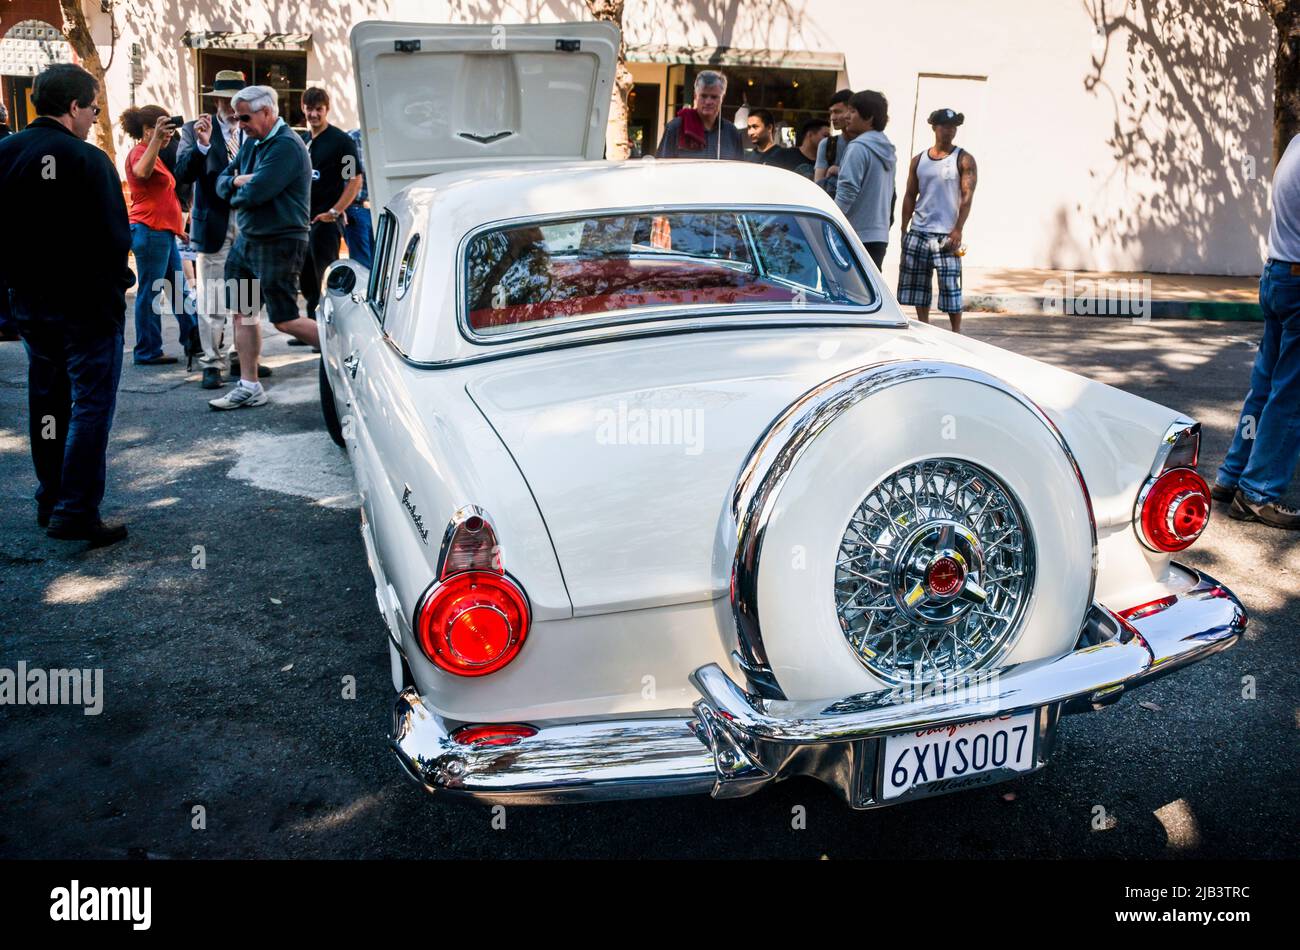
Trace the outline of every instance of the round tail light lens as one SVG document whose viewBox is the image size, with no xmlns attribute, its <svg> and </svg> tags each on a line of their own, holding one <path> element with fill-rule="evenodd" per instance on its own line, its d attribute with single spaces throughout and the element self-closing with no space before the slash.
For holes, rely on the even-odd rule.
<svg viewBox="0 0 1300 950">
<path fill-rule="evenodd" d="M 421 647 L 428 658 L 441 669 L 462 676 L 481 676 L 497 671 L 512 661 L 523 645 L 529 626 L 529 608 L 525 595 L 509 578 L 492 572 L 474 571 L 451 576 L 430 590 L 417 612 L 416 631 Z"/>
<path fill-rule="evenodd" d="M 1202 534 L 1209 520 L 1211 502 L 1207 483 L 1194 471 L 1184 467 L 1163 472 L 1150 486 L 1141 505 L 1140 524 L 1142 539 L 1152 549 L 1163 552 L 1175 552 L 1187 548 Z"/>
</svg>

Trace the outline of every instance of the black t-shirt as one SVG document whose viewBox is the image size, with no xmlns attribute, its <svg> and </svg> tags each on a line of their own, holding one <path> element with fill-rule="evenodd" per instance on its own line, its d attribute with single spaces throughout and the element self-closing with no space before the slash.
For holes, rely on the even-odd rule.
<svg viewBox="0 0 1300 950">
<path fill-rule="evenodd" d="M 772 165 L 796 172 L 810 179 L 813 177 L 815 162 L 807 158 L 797 146 L 774 148 L 761 155 L 758 160 L 765 164 Z"/>
<path fill-rule="evenodd" d="M 355 142 L 346 132 L 332 125 L 327 125 L 326 129 L 313 139 L 310 132 L 302 133 L 311 157 L 312 175 L 310 202 L 310 216 L 314 218 L 336 206 L 348 182 L 360 173 L 361 167 L 359 153 Z"/>
</svg>

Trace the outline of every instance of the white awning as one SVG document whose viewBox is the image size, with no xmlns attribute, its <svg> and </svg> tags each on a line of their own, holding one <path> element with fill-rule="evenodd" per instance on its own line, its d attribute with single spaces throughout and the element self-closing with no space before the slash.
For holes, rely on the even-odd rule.
<svg viewBox="0 0 1300 950">
<path fill-rule="evenodd" d="M 222 31 L 187 31 L 182 38 L 183 45 L 196 49 L 267 50 L 282 50 L 305 51 L 311 47 L 311 33 L 261 33 Z"/>
<path fill-rule="evenodd" d="M 831 70 L 839 72 L 846 70 L 844 53 L 794 50 L 750 49 L 719 46 L 697 46 L 666 44 L 628 44 L 627 57 L 630 61 L 648 63 L 691 64 L 702 66 L 750 66 L 774 68 Z"/>
</svg>

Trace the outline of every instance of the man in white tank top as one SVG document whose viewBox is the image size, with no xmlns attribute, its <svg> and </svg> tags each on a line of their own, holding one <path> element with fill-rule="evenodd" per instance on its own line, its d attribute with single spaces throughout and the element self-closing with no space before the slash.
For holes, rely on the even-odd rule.
<svg viewBox="0 0 1300 950">
<path fill-rule="evenodd" d="M 960 332 L 962 309 L 961 271 L 962 231 L 970 211 L 977 180 L 976 162 L 970 153 L 954 145 L 956 130 L 964 121 L 964 116 L 950 109 L 940 109 L 930 114 L 929 121 L 935 133 L 935 145 L 912 158 L 902 212 L 903 249 L 897 298 L 900 304 L 915 306 L 918 320 L 928 323 L 932 296 L 931 272 L 937 270 L 940 290 L 939 308 L 949 315 L 952 331 Z"/>
</svg>

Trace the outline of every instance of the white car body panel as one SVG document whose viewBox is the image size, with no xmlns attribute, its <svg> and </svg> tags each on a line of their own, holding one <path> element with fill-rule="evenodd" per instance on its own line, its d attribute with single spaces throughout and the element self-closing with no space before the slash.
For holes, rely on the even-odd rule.
<svg viewBox="0 0 1300 950">
<path fill-rule="evenodd" d="M 1176 413 L 1101 384 L 984 345 L 953 347 L 954 335 L 915 325 L 906 330 L 856 329 L 751 330 L 740 332 L 660 337 L 537 354 L 479 366 L 468 388 L 528 476 L 563 565 L 577 615 L 711 599 L 725 592 L 728 579 L 713 562 L 713 534 L 683 526 L 716 525 L 728 489 L 747 453 L 773 418 L 799 396 L 823 380 L 855 367 L 896 359 L 943 359 L 983 369 L 1014 381 L 1052 417 L 1075 450 L 1095 500 L 1128 509 L 1124 526 L 1131 538 L 1132 501 L 1152 459 L 1115 466 L 1115 451 L 1150 454 Z M 630 420 L 682 409 L 700 412 L 699 449 L 683 444 L 604 444 L 601 430 L 612 421 L 632 438 Z M 1084 400 L 1090 408 L 1086 416 L 1070 409 Z"/>
<path fill-rule="evenodd" d="M 691 700 L 688 672 L 707 661 L 730 666 L 719 624 L 728 580 L 713 556 L 714 535 L 729 484 L 753 444 L 775 415 L 813 385 L 848 368 L 891 359 L 939 358 L 992 370 L 1017 382 L 1063 430 L 1095 495 L 1132 502 L 1162 433 L 1177 413 L 1109 387 L 922 324 L 905 328 L 738 329 L 624 340 L 437 369 L 414 367 L 379 337 L 365 352 L 354 384 L 366 423 L 350 446 L 376 550 L 381 591 L 392 583 L 399 606 L 391 612 L 402 649 L 433 709 L 453 719 L 563 719 L 683 708 Z M 519 660 L 492 677 L 466 681 L 438 671 L 419 653 L 410 620 L 436 566 L 438 532 L 460 505 L 481 504 L 495 519 L 509 571 L 526 587 L 537 623 Z M 688 456 L 683 445 L 610 446 L 597 441 L 596 411 L 678 406 L 685 391 L 692 405 L 707 406 L 700 454 Z M 1140 546 L 1130 522 L 1100 531 L 1103 555 L 1122 567 L 1098 572 L 1097 600 L 1121 608 L 1168 593 L 1168 560 Z M 400 500 L 407 484 L 431 537 L 423 544 Z M 345 303 L 354 321 L 375 323 L 368 308 Z M 336 375 L 330 323 L 325 350 L 332 378 Z M 744 361 L 745 372 L 718 372 L 725 360 Z M 684 462 L 689 463 L 689 478 L 662 477 Z M 648 675 L 656 688 L 646 694 L 641 680 Z M 1117 452 L 1134 459 L 1117 465 Z"/>
<path fill-rule="evenodd" d="M 1017 713 L 1037 737 L 1018 774 L 1046 764 L 1060 715 L 1103 708 L 1129 689 L 1233 645 L 1247 617 L 1230 590 L 1141 544 L 1133 524 L 1136 499 L 1173 447 L 1199 437 L 1180 413 L 1080 376 L 905 318 L 842 213 L 818 186 L 783 169 L 733 161 L 600 162 L 619 35 L 608 23 L 484 26 L 361 23 L 352 32 L 370 188 L 378 225 L 374 273 L 346 260 L 332 265 L 321 310 L 322 392 L 331 433 L 352 458 L 362 505 L 362 535 L 399 690 L 390 737 L 400 763 L 426 790 L 520 803 L 702 792 L 733 798 L 791 774 L 815 775 L 861 809 L 934 792 L 919 787 L 880 798 L 879 755 L 901 732 Z M 743 222 L 754 274 L 774 280 L 781 294 L 617 310 L 475 331 L 463 310 L 464 246 L 481 230 L 607 213 L 680 209 L 792 212 L 823 218 L 849 248 L 819 258 L 812 305 L 769 259 L 758 231 Z M 444 542 L 454 524 L 481 540 L 465 513 L 486 518 L 496 542 L 491 562 L 524 592 L 531 618 L 521 650 L 500 669 L 474 677 L 446 672 L 425 655 L 414 626 L 424 597 L 469 596 L 464 574 L 438 588 Z M 877 665 L 879 649 L 918 669 L 955 617 L 975 616 L 983 604 L 995 623 L 975 621 L 949 669 L 993 675 L 992 699 L 900 694 L 890 686 L 934 680 Z M 867 307 L 836 291 L 852 256 L 877 295 Z M 868 610 L 906 621 L 871 640 Z M 861 510 L 866 494 L 889 483 L 889 502 Z M 957 574 L 959 589 L 935 587 L 936 567 Z M 938 465 L 890 482 L 891 472 L 939 459 Z M 488 737 L 461 726 L 515 724 Z M 651 248 L 619 246 L 619 260 L 666 247 Z M 917 607 L 969 612 L 917 618 Z M 869 582 L 885 589 L 859 601 Z"/>
<path fill-rule="evenodd" d="M 1132 528 L 1133 502 L 1164 432 L 1180 414 L 1083 377 L 904 318 L 858 241 L 849 241 L 861 267 L 877 282 L 878 305 L 863 314 L 808 309 L 783 315 L 635 316 L 620 324 L 566 327 L 547 335 L 475 336 L 460 319 L 459 254 L 468 235 L 489 224 L 627 208 L 754 206 L 819 214 L 853 231 L 822 189 L 781 169 L 744 163 L 567 161 L 598 156 L 617 34 L 597 23 L 510 28 L 520 45 L 493 57 L 491 28 L 362 23 L 353 33 L 371 186 L 391 217 L 395 237 L 387 268 L 418 237 L 415 277 L 403 295 L 389 291 L 382 322 L 360 298 L 333 297 L 323 350 L 341 415 L 352 416 L 351 439 L 379 605 L 431 708 L 453 719 L 563 718 L 681 708 L 692 700 L 687 675 L 706 661 L 729 665 L 726 600 L 729 566 L 717 561 L 715 543 L 729 488 L 754 444 L 785 407 L 824 380 L 855 368 L 893 360 L 940 360 L 984 370 L 1022 390 L 1056 424 L 1077 458 L 1096 512 L 1099 560 L 1095 597 L 1118 608 L 1158 596 L 1173 582 L 1168 559 L 1141 546 Z M 441 531 L 460 506 L 473 503 L 492 516 L 509 571 L 527 590 L 536 626 L 517 661 L 491 677 L 466 681 L 438 671 L 424 658 L 413 637 L 411 617 L 436 568 Z M 547 126 L 531 90 L 506 82 L 549 63 L 567 94 L 588 96 L 592 125 Z M 510 89 L 501 112 L 473 113 L 470 91 L 435 95 L 434 80 L 448 70 L 482 77 L 491 88 Z M 628 422 L 665 409 L 681 425 L 703 424 L 664 444 L 636 444 Z M 823 675 L 826 690 L 872 685 L 857 667 Z M 467 141 L 459 131 L 482 132 L 495 123 L 518 133 L 490 143 Z M 556 53 L 560 37 L 581 39 L 581 54 Z M 419 39 L 416 53 L 395 52 L 394 41 Z M 359 356 L 355 379 L 340 364 L 349 353 Z M 650 676 L 657 688 L 643 691 L 639 677 Z"/>
</svg>

